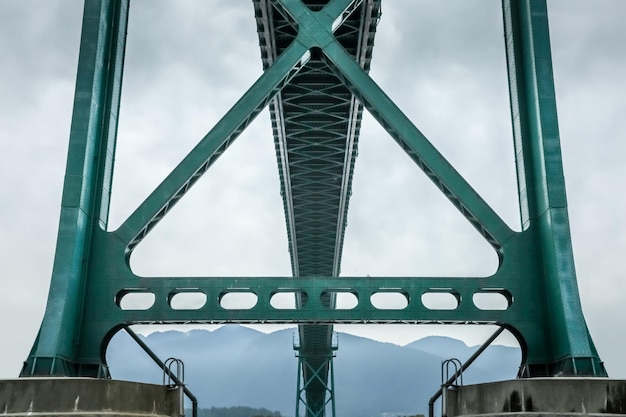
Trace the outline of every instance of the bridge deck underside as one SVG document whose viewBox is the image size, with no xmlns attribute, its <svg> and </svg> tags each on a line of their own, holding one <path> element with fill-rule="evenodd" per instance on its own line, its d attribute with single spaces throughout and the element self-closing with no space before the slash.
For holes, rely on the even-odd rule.
<svg viewBox="0 0 626 417">
<path fill-rule="evenodd" d="M 271 103 L 270 108 L 288 235 L 293 275 L 298 277 L 339 276 L 343 240 L 362 113 L 362 106 L 331 70 L 317 51 L 313 50 L 309 61 Z M 369 70 L 375 30 L 380 8 L 380 0 L 367 0 L 355 8 L 336 31 L 334 36 L 363 69 Z M 256 0 L 254 4 L 264 69 L 268 68 L 272 63 L 296 38 L 297 30 L 289 16 L 270 0 Z M 306 374 L 312 369 L 319 369 L 326 380 L 328 376 L 328 358 L 332 357 L 332 325 L 300 325 L 300 354 L 309 366 L 304 368 L 304 380 L 311 379 Z M 322 405 L 326 394 L 325 381 L 308 380 L 307 390 L 307 403 Z M 313 11 L 320 11 L 329 0 L 304 0 L 305 4 Z M 335 305 L 334 295 L 329 295 L 321 302 L 330 307 Z M 308 300 L 300 296 L 296 301 L 300 306 Z"/>
</svg>

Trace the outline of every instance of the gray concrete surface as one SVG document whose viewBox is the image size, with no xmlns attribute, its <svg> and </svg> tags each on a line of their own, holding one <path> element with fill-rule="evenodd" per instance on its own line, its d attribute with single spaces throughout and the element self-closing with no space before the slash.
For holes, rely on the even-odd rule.
<svg viewBox="0 0 626 417">
<path fill-rule="evenodd" d="M 179 412 L 179 402 L 177 392 L 160 385 L 143 384 L 123 381 L 83 378 L 22 378 L 10 380 L 0 380 L 0 416 L 82 416 L 148 416 L 154 417 L 165 416 L 176 417 Z"/>
<path fill-rule="evenodd" d="M 596 415 L 626 415 L 626 381 L 603 378 L 544 378 L 522 379 L 464 386 L 448 393 L 448 417 L 457 416 L 482 415 L 534 416 L 547 415 L 553 416 Z"/>
</svg>

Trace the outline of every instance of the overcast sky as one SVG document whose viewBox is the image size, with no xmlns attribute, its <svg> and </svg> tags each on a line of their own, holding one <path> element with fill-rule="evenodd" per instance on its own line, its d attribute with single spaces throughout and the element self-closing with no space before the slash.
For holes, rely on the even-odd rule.
<svg viewBox="0 0 626 417">
<path fill-rule="evenodd" d="M 52 267 L 71 114 L 83 0 L 0 0 L 0 275 L 2 282 L 0 309 L 0 379 L 16 376 L 31 346 L 43 314 Z M 623 75 L 626 64 L 626 2 L 619 0 L 548 0 L 560 127 L 574 249 L 583 308 L 599 352 L 612 377 L 626 378 L 623 291 L 626 284 L 624 257 L 626 253 L 626 198 L 621 193 L 626 180 L 626 82 Z M 114 230 L 261 74 L 261 63 L 251 1 L 134 0 L 130 23 L 110 227 Z M 385 0 L 373 55 L 372 76 L 512 227 L 519 229 L 505 68 L 500 3 L 496 0 Z M 135 252 L 130 264 L 141 275 L 290 275 L 290 269 L 283 212 L 268 112 L 264 112 Z M 498 261 L 489 247 L 370 117 L 364 117 L 342 264 L 342 275 L 488 275 L 494 272 Z M 431 332 L 462 334 L 470 344 L 481 343 L 485 330 L 472 334 L 455 330 L 388 327 L 369 330 L 373 336 L 402 344 Z"/>
</svg>

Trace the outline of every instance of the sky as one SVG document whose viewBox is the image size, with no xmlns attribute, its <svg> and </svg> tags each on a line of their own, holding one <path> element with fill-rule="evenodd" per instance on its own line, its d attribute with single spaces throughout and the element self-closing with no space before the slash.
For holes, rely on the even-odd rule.
<svg viewBox="0 0 626 417">
<path fill-rule="evenodd" d="M 2 285 L 0 308 L 0 378 L 15 378 L 32 345 L 44 311 L 52 267 L 70 125 L 82 13 L 82 0 L 0 0 L 0 278 Z M 626 364 L 622 359 L 626 336 L 621 320 L 626 313 L 622 290 L 626 285 L 626 232 L 626 199 L 620 191 L 626 180 L 626 83 L 623 74 L 626 63 L 626 3 L 621 0 L 548 0 L 557 103 L 573 245 L 583 310 L 598 350 L 611 377 L 626 378 Z M 115 229 L 262 73 L 252 5 L 249 0 L 132 0 L 110 221 L 109 229 Z M 510 226 L 519 229 L 500 6 L 497 0 L 385 0 L 376 38 L 371 74 L 374 79 Z M 285 224 L 268 111 L 262 112 L 220 160 L 136 249 L 130 264 L 139 275 L 290 275 Z M 490 275 L 497 268 L 497 256 L 367 113 L 363 121 L 341 269 L 344 276 L 413 276 Z M 468 344 L 480 344 L 492 329 L 371 326 L 344 330 L 402 344 L 432 333 L 462 337 Z"/>
</svg>

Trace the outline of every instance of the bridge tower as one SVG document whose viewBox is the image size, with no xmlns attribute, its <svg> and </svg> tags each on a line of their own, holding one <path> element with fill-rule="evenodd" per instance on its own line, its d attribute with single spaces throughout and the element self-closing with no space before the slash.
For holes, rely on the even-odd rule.
<svg viewBox="0 0 626 417">
<path fill-rule="evenodd" d="M 332 328 L 333 323 L 464 323 L 495 324 L 506 327 L 517 337 L 524 352 L 519 377 L 606 375 L 584 321 L 579 298 L 571 244 L 554 93 L 546 0 L 502 0 L 522 231 L 513 231 L 440 153 L 368 75 L 381 0 L 252 0 L 265 71 L 240 99 L 116 231 L 107 231 L 107 226 L 130 0 L 86 0 L 73 114 L 57 245 L 46 312 L 38 335 L 20 376 L 39 375 L 109 377 L 104 354 L 110 338 L 126 325 L 142 323 L 297 323 L 300 327 L 299 351 L 307 416 L 324 416 L 327 396 L 336 397 L 329 381 L 333 349 Z M 263 109 L 270 106 L 293 269 L 293 277 L 161 277 L 148 279 L 135 275 L 128 264 L 131 252 Z M 363 108 L 369 112 L 500 256 L 498 271 L 491 277 L 339 277 L 341 250 Z M 429 310 L 421 302 L 424 293 L 450 293 L 458 303 L 454 310 Z M 402 310 L 376 309 L 370 299 L 377 293 L 396 293 L 406 297 L 407 307 Z M 255 294 L 258 303 L 249 309 L 227 310 L 219 302 L 232 292 Z M 170 301 L 181 292 L 206 295 L 206 305 L 194 310 L 173 309 Z M 480 310 L 473 302 L 474 295 L 496 293 L 508 300 L 505 310 Z M 152 295 L 154 302 L 143 310 L 122 309 L 125 297 L 138 294 Z M 279 293 L 295 294 L 297 309 L 275 309 L 269 301 Z M 355 295 L 359 303 L 350 310 L 334 309 L 336 295 L 347 292 Z"/>
</svg>

